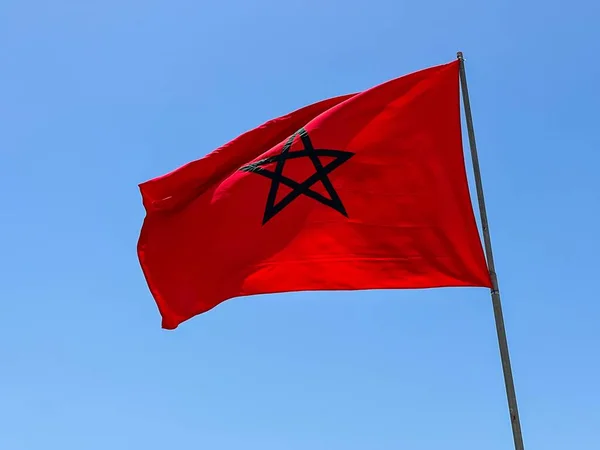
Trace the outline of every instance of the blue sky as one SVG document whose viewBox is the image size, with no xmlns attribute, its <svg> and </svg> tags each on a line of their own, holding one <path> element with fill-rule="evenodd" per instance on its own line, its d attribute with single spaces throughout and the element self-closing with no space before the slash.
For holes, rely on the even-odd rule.
<svg viewBox="0 0 600 450">
<path fill-rule="evenodd" d="M 600 389 L 598 274 L 600 189 L 598 183 L 600 136 L 598 130 L 600 6 L 591 0 L 557 1 L 304 1 L 53 1 L 4 0 L 0 6 L 0 188 L 3 194 L 0 227 L 0 448 L 8 450 L 251 449 L 263 450 L 398 449 L 509 449 L 512 444 L 489 293 L 482 289 L 291 294 L 232 300 L 170 332 L 161 329 L 159 316 L 141 273 L 135 251 L 143 214 L 137 184 L 199 157 L 262 121 L 326 97 L 357 91 L 412 71 L 453 60 L 457 50 L 465 51 L 470 91 L 517 390 L 527 449 L 599 449 Z"/>
</svg>

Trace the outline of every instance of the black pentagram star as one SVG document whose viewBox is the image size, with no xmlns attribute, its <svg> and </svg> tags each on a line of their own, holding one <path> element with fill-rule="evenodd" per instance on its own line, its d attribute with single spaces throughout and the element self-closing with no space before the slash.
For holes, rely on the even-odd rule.
<svg viewBox="0 0 600 450">
<path fill-rule="evenodd" d="M 334 170 L 352 157 L 355 153 L 339 150 L 314 148 L 306 129 L 302 128 L 290 136 L 286 142 L 280 154 L 251 163 L 241 168 L 241 171 L 256 173 L 270 179 L 271 183 L 263 219 L 263 225 L 280 212 L 294 200 L 301 195 L 305 195 L 323 204 L 332 208 L 347 217 L 347 213 L 341 200 L 334 188 L 328 176 Z M 283 175 L 283 170 L 286 160 L 308 157 L 311 161 L 315 169 L 315 173 L 302 182 L 298 182 Z M 276 198 L 280 183 L 293 190 L 276 204 Z M 310 188 L 319 181 L 324 185 L 330 199 Z M 290 148 L 298 135 L 305 147 L 301 150 L 290 152 Z M 335 158 L 324 166 L 319 159 L 320 156 Z M 268 170 L 264 166 L 277 162 L 275 170 Z"/>
</svg>

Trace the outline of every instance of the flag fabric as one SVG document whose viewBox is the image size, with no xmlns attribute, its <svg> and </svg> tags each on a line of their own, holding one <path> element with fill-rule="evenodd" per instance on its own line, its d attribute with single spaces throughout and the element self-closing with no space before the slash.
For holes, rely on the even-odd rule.
<svg viewBox="0 0 600 450">
<path fill-rule="evenodd" d="M 470 199 L 462 146 L 459 92 L 459 62 L 452 62 L 397 78 L 362 92 L 321 101 L 270 121 L 242 135 L 204 157 L 174 171 L 139 185 L 146 213 L 138 244 L 138 255 L 147 283 L 161 313 L 163 328 L 173 329 L 183 322 L 231 298 L 259 294 L 320 290 L 408 289 L 459 286 L 492 287 Z"/>
</svg>

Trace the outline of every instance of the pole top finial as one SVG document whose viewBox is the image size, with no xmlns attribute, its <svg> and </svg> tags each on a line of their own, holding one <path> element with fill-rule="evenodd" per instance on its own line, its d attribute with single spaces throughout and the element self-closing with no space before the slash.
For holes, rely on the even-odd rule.
<svg viewBox="0 0 600 450">
<path fill-rule="evenodd" d="M 461 60 L 459 61 L 464 61 L 464 59 L 463 52 L 459 51 L 457 53 L 457 59 Z"/>
</svg>

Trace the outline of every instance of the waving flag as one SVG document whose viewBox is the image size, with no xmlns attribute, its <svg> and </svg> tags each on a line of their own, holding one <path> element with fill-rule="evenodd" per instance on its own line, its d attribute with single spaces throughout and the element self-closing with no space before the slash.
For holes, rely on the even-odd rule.
<svg viewBox="0 0 600 450">
<path fill-rule="evenodd" d="M 186 320 L 232 298 L 257 294 L 318 290 L 401 289 L 458 286 L 492 287 L 471 205 L 462 150 L 459 95 L 459 61 L 412 73 L 359 93 L 325 100 L 272 120 L 244 134 L 211 153 L 168 174 L 140 185 L 146 215 L 138 244 L 139 259 L 148 284 L 162 315 L 164 328 L 173 329 Z"/>
</svg>

